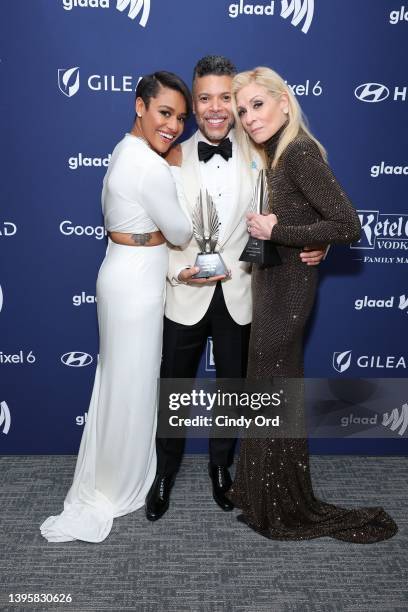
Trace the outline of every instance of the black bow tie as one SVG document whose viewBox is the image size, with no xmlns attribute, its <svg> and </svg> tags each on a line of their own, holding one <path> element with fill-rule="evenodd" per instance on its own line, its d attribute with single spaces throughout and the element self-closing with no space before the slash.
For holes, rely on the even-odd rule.
<svg viewBox="0 0 408 612">
<path fill-rule="evenodd" d="M 198 142 L 198 153 L 199 161 L 207 162 L 216 154 L 220 154 L 227 162 L 232 156 L 232 144 L 230 139 L 226 138 L 221 141 L 219 145 L 215 146 L 202 141 Z"/>
</svg>

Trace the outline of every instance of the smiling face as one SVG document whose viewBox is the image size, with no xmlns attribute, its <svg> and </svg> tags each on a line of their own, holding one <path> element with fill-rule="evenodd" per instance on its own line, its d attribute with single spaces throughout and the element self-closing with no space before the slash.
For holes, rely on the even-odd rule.
<svg viewBox="0 0 408 612">
<path fill-rule="evenodd" d="M 234 124 L 234 119 L 231 102 L 232 97 L 231 92 L 232 76 L 222 75 L 208 75 L 201 77 L 196 77 L 193 84 L 193 108 L 197 124 L 200 130 L 207 139 L 212 143 L 217 144 L 227 136 Z"/>
<path fill-rule="evenodd" d="M 187 107 L 186 102 L 182 94 L 178 91 L 165 87 L 161 86 L 156 97 L 150 98 L 147 108 L 141 97 L 136 99 L 136 112 L 138 116 L 137 120 L 132 130 L 132 134 L 144 138 L 157 153 L 162 154 L 166 153 L 170 147 L 183 132 L 185 120 L 187 115 Z"/>
<path fill-rule="evenodd" d="M 264 87 L 255 82 L 251 82 L 236 93 L 237 111 L 244 129 L 255 143 L 262 144 L 268 140 L 284 125 L 288 118 L 288 98 L 287 94 L 283 93 L 279 96 L 275 97 Z"/>
</svg>

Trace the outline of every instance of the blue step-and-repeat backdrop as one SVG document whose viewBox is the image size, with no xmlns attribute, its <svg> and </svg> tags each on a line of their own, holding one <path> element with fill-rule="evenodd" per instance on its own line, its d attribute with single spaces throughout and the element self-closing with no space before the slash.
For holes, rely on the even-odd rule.
<svg viewBox="0 0 408 612">
<path fill-rule="evenodd" d="M 89 401 L 98 350 L 95 293 L 95 280 L 106 246 L 100 203 L 101 183 L 114 145 L 132 125 L 135 87 L 141 75 L 160 69 L 175 71 L 190 83 L 194 63 L 207 53 L 230 56 L 240 70 L 266 64 L 284 75 L 302 105 L 313 131 L 328 149 L 331 164 L 359 212 L 363 235 L 358 245 L 331 248 L 327 261 L 320 266 L 321 278 L 319 297 L 307 336 L 306 372 L 309 377 L 386 379 L 406 377 L 408 361 L 407 339 L 408 287 L 408 214 L 405 188 L 408 180 L 407 137 L 408 80 L 404 63 L 407 56 L 408 6 L 396 0 L 256 0 L 252 2 L 217 0 L 2 0 L 0 67 L 1 94 L 0 321 L 0 453 L 76 453 Z M 313 440 L 313 452 L 406 452 L 407 407 L 390 405 L 399 424 L 395 439 L 361 440 Z M 211 375 L 213 367 L 209 343 L 200 368 L 200 375 Z M 185 134 L 190 135 L 195 127 L 192 119 Z M 197 439 L 189 449 L 201 450 Z"/>
</svg>

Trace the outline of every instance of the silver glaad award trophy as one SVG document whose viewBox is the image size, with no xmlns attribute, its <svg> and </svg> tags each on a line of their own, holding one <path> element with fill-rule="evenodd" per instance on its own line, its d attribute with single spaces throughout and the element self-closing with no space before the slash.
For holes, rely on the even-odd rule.
<svg viewBox="0 0 408 612">
<path fill-rule="evenodd" d="M 268 266 L 278 265 L 281 264 L 281 259 L 276 247 L 270 240 L 261 240 L 250 236 L 248 242 L 238 260 Z M 249 212 L 254 212 L 258 214 L 262 214 L 268 210 L 268 189 L 265 170 L 261 169 L 258 175 L 251 203 L 249 208 Z"/>
<path fill-rule="evenodd" d="M 228 273 L 226 266 L 219 252 L 214 252 L 218 242 L 220 223 L 216 207 L 208 191 L 200 190 L 196 205 L 192 216 L 194 236 L 201 250 L 196 256 L 195 266 L 200 268 L 199 272 L 191 278 L 207 278 L 220 275 L 227 275 Z"/>
</svg>

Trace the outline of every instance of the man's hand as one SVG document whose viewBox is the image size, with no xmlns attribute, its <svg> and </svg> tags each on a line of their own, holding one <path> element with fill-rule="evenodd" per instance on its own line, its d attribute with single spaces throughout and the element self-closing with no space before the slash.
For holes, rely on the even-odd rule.
<svg viewBox="0 0 408 612">
<path fill-rule="evenodd" d="M 309 266 L 314 266 L 319 265 L 324 258 L 326 254 L 326 248 L 322 250 L 318 244 L 317 246 L 308 246 L 304 247 L 304 250 L 300 253 L 300 257 L 303 263 Z"/>
<path fill-rule="evenodd" d="M 184 269 L 179 273 L 178 278 L 179 281 L 191 285 L 200 285 L 212 283 L 216 282 L 219 280 L 224 280 L 228 276 L 224 275 L 215 276 L 207 278 L 200 278 L 194 279 L 193 276 L 199 272 L 199 267 L 193 267 L 186 269 Z"/>
<path fill-rule="evenodd" d="M 166 161 L 167 161 L 170 166 L 178 166 L 180 167 L 182 163 L 182 150 L 181 145 L 178 144 L 171 147 L 165 156 Z"/>
</svg>

